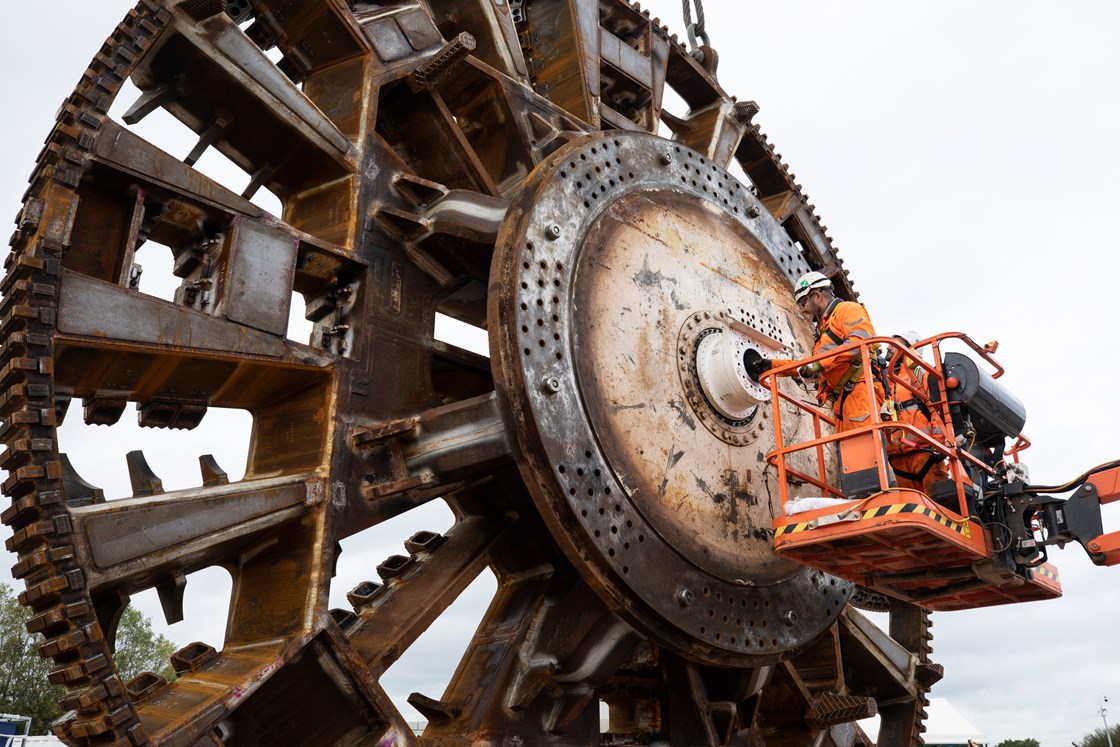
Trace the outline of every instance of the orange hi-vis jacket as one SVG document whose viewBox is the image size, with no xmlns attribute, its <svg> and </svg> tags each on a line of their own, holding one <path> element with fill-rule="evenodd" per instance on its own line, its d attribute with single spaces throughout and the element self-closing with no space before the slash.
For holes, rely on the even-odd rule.
<svg viewBox="0 0 1120 747">
<path fill-rule="evenodd" d="M 843 431 L 862 425 L 868 420 L 871 410 L 863 383 L 870 371 L 862 371 L 860 352 L 857 348 L 822 360 L 822 372 L 817 391 L 818 401 L 823 405 L 829 403 L 840 422 L 838 430 Z M 850 343 L 856 343 L 874 336 L 875 332 L 868 313 L 862 305 L 855 302 L 834 299 L 824 313 L 818 327 L 813 356 L 824 353 Z M 881 384 L 875 381 L 876 411 L 881 407 L 884 395 Z M 789 364 L 795 361 L 777 359 L 772 362 L 776 366 Z"/>
<path fill-rule="evenodd" d="M 920 398 L 904 386 L 896 383 L 892 394 L 895 404 L 897 421 L 909 424 L 938 441 L 944 441 L 944 424 L 940 413 L 929 404 L 928 371 L 909 360 L 903 365 L 897 358 L 892 362 L 891 373 L 921 394 Z M 888 454 L 900 487 L 921 490 L 928 494 L 933 483 L 948 478 L 948 473 L 943 463 L 943 458 L 928 451 L 928 447 L 916 450 L 901 443 L 906 434 L 893 430 L 888 432 Z"/>
<path fill-rule="evenodd" d="M 943 420 L 940 413 L 929 404 L 928 373 L 924 368 L 909 362 L 905 366 L 895 361 L 891 367 L 892 374 L 920 393 L 921 399 L 903 385 L 895 383 L 892 395 L 896 409 L 898 422 L 908 423 L 936 440 L 942 440 L 944 435 Z"/>
</svg>

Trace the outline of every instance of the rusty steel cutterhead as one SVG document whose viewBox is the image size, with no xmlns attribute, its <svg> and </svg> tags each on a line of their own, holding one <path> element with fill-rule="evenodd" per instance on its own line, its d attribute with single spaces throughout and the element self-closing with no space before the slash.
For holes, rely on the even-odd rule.
<svg viewBox="0 0 1120 747">
<path fill-rule="evenodd" d="M 141 0 L 106 40 L 58 113 L 30 180 L 2 280 L 0 376 L 6 526 L 29 625 L 64 692 L 55 732 L 70 745 L 219 744 L 475 744 L 496 739 L 525 744 L 867 744 L 850 719 L 880 702 L 882 744 L 919 743 L 926 693 L 940 671 L 929 660 L 928 615 L 915 605 L 858 597 L 860 605 L 890 608 L 890 636 L 851 609 L 851 586 L 775 556 L 770 530 L 777 485 L 765 458 L 777 424 L 736 355 L 802 355 L 811 331 L 793 306 L 788 287 L 808 267 L 828 273 L 844 298 L 856 293 L 813 207 L 752 118 L 758 106 L 734 100 L 649 12 L 622 0 L 384 3 L 301 0 Z M 73 442 L 83 455 L 61 453 L 58 427 L 65 417 L 108 428 L 133 406 L 140 426 L 169 432 L 208 427 L 222 407 L 251 415 L 244 474 L 206 453 L 190 486 L 172 490 L 139 448 L 118 456 L 126 488 L 96 487 L 77 471 L 84 463 L 112 460 L 101 438 Z M 144 672 L 125 681 L 115 647 L 116 626 L 134 595 L 155 589 L 169 624 L 190 615 L 188 581 L 208 568 L 230 575 L 224 642 L 188 642 L 168 660 L 175 679 Z M 385 673 L 487 568 L 496 590 L 444 691 L 406 699 L 429 723 L 418 737 L 385 690 Z M 432 500 L 446 503 L 449 527 L 400 529 L 400 542 L 371 561 L 357 537 L 374 526 L 392 530 Z M 133 127 L 155 112 L 198 139 L 184 156 L 142 137 Z M 490 334 L 490 360 L 433 335 L 441 313 Z M 171 293 L 155 294 L 136 256 L 164 251 Z M 222 180 L 194 168 L 212 150 L 244 172 Z M 806 436 L 804 419 L 782 417 L 785 440 Z M 329 607 L 342 577 L 348 581 L 347 609 Z M 288 328 L 291 305 L 302 308 L 307 334 Z M 667 88 L 680 95 L 689 111 L 664 111 Z M 697 358 L 720 348 L 721 369 Z M 807 396 L 794 382 L 782 382 L 784 394 Z M 602 703 L 610 707 L 610 729 L 600 729 Z M 281 206 L 262 208 L 265 189 Z"/>
<path fill-rule="evenodd" d="M 788 300 L 791 280 L 807 268 L 786 233 L 735 178 L 699 153 L 648 134 L 617 132 L 587 136 L 560 149 L 536 168 L 499 235 L 491 278 L 492 358 L 500 363 L 499 395 L 526 454 L 521 470 L 552 532 L 571 559 L 596 577 L 611 606 L 665 647 L 714 663 L 764 666 L 811 641 L 832 624 L 851 595 L 852 584 L 774 557 L 770 544 L 772 511 L 762 456 L 773 444 L 733 444 L 695 422 L 697 386 L 677 375 L 678 331 L 685 325 L 720 331 L 720 308 L 731 307 L 774 338 L 774 353 L 808 331 Z M 803 621 L 795 627 L 781 624 L 785 614 Z M 690 592 L 695 604 L 678 603 L 683 591 Z M 539 384 L 544 381 L 559 381 L 556 392 Z"/>
</svg>

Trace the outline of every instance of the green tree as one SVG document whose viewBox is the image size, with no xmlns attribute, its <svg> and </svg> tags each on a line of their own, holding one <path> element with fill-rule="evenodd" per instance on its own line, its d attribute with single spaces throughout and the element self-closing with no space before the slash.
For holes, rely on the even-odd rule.
<svg viewBox="0 0 1120 747">
<path fill-rule="evenodd" d="M 1038 740 L 1031 738 L 1024 739 L 1007 739 L 997 744 L 996 747 L 1040 747 L 1040 744 Z"/>
<path fill-rule="evenodd" d="M 32 716 L 32 734 L 44 734 L 50 722 L 62 715 L 59 701 L 63 694 L 62 688 L 50 684 L 47 677 L 53 663 L 39 656 L 38 649 L 42 642 L 41 636 L 28 634 L 25 625 L 31 615 L 29 610 L 19 605 L 15 592 L 8 585 L 0 583 L 0 712 Z M 133 607 L 126 607 L 118 627 L 116 659 L 122 680 L 127 681 L 142 671 L 153 671 L 170 680 L 175 676 L 169 660 L 176 647 L 174 643 L 153 631 L 149 620 Z"/>
<path fill-rule="evenodd" d="M 31 636 L 26 630 L 25 625 L 29 617 L 28 611 L 19 605 L 13 590 L 5 584 L 0 584 L 0 712 L 10 713 L 32 717 L 31 733 L 43 733 L 47 724 L 61 714 L 59 702 L 64 690 L 50 684 L 47 679 L 51 663 L 41 658 L 37 650 L 42 638 Z"/>
<path fill-rule="evenodd" d="M 1101 728 L 1087 734 L 1077 743 L 1078 747 L 1109 747 L 1109 742 L 1105 730 Z M 1113 745 L 1120 745 L 1120 725 L 1110 727 Z"/>
<path fill-rule="evenodd" d="M 169 658 L 180 648 L 174 643 L 163 636 L 154 633 L 150 620 L 134 607 L 128 605 L 123 613 L 117 630 L 115 658 L 122 680 L 126 682 L 141 672 L 150 671 L 161 675 L 170 682 L 176 677 Z"/>
</svg>

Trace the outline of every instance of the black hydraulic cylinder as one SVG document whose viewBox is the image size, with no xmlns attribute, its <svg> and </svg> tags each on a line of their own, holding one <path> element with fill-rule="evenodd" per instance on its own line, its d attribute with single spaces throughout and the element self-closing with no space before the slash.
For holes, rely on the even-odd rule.
<svg viewBox="0 0 1120 747">
<path fill-rule="evenodd" d="M 957 378 L 958 385 L 948 392 L 949 399 L 961 403 L 969 415 L 977 436 L 977 442 L 981 444 L 1005 438 L 1014 438 L 1023 430 L 1026 417 L 1025 409 L 1021 401 L 979 367 L 975 361 L 960 353 L 950 352 L 945 355 L 943 368 L 946 379 Z"/>
</svg>

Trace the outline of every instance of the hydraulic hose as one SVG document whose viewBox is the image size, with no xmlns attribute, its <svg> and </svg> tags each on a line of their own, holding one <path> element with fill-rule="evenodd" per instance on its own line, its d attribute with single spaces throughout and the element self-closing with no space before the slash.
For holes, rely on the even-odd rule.
<svg viewBox="0 0 1120 747">
<path fill-rule="evenodd" d="M 1028 485 L 1023 488 L 1024 492 L 1031 493 L 1061 493 L 1076 489 L 1086 482 L 1093 475 L 1113 468 L 1120 467 L 1120 460 L 1113 460 L 1096 466 L 1092 468 L 1073 480 L 1063 485 L 1055 486 L 1044 486 Z"/>
</svg>

